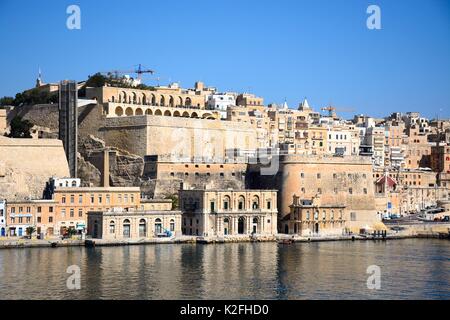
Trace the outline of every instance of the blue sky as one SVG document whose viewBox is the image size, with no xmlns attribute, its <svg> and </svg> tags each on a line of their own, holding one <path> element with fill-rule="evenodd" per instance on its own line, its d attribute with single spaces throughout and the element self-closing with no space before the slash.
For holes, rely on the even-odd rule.
<svg viewBox="0 0 450 320">
<path fill-rule="evenodd" d="M 450 0 L 371 1 L 355 0 L 314 1 L 212 0 L 133 1 L 103 0 L 88 1 L 44 0 L 38 1 L 0 0 L 0 96 L 15 94 L 34 85 L 39 65 L 42 70 L 44 81 L 52 82 L 64 79 L 82 80 L 97 71 L 132 69 L 139 63 L 156 70 L 161 84 L 179 80 L 183 87 L 191 87 L 196 80 L 200 80 L 223 91 L 250 91 L 265 98 L 265 102 L 282 103 L 285 98 L 292 109 L 306 96 L 316 110 L 331 103 L 337 107 L 354 109 L 356 113 L 383 116 L 395 111 L 419 111 L 427 117 L 450 117 Z M 66 29 L 66 7 L 75 3 L 81 7 L 81 30 Z M 381 7 L 381 30 L 370 30 L 366 28 L 367 8 L 371 3 Z M 143 77 L 147 84 L 156 84 L 154 77 Z M 345 118 L 352 115 L 344 112 Z"/>
</svg>

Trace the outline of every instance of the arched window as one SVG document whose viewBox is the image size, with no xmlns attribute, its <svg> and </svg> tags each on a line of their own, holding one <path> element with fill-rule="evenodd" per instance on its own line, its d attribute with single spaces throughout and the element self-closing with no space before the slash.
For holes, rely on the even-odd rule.
<svg viewBox="0 0 450 320">
<path fill-rule="evenodd" d="M 110 221 L 109 228 L 109 232 L 110 234 L 114 234 L 115 232 L 115 223 L 114 221 Z"/>
<path fill-rule="evenodd" d="M 257 234 L 259 230 L 257 229 L 259 229 L 258 226 L 259 219 L 255 217 L 254 219 L 253 217 L 252 233 L 256 234 L 256 232 Z"/>
<path fill-rule="evenodd" d="M 131 227 L 130 220 L 126 219 L 125 219 L 123 223 L 123 237 L 126 238 L 130 238 L 131 234 Z"/>
<path fill-rule="evenodd" d="M 175 106 L 174 102 L 174 98 L 171 96 L 170 95 L 169 101 L 169 105 L 170 107 L 174 107 Z"/>
<path fill-rule="evenodd" d="M 155 221 L 155 235 L 161 234 L 163 230 L 162 229 L 162 224 L 161 219 L 157 218 Z"/>
<path fill-rule="evenodd" d="M 310 213 L 309 209 L 306 213 L 306 220 L 309 220 L 310 218 Z"/>
<path fill-rule="evenodd" d="M 228 235 L 230 231 L 229 224 L 229 220 L 228 218 L 224 218 L 223 225 L 224 231 L 224 235 Z"/>
<path fill-rule="evenodd" d="M 334 220 L 334 210 L 331 210 L 331 218 L 330 216 L 331 220 Z"/>
<path fill-rule="evenodd" d="M 76 181 L 74 181 L 76 180 L 72 181 L 71 185 L 72 187 L 76 187 Z"/>
<path fill-rule="evenodd" d="M 230 210 L 230 198 L 229 196 L 225 196 L 223 202 L 223 210 Z"/>
<path fill-rule="evenodd" d="M 116 116 L 122 116 L 123 114 L 123 108 L 119 106 L 117 108 L 116 106 L 115 112 Z"/>
<path fill-rule="evenodd" d="M 165 100 L 164 96 L 161 96 L 160 101 L 160 106 L 165 106 Z"/>
<path fill-rule="evenodd" d="M 170 230 L 171 232 L 175 232 L 175 222 L 172 218 L 170 221 Z"/>
<path fill-rule="evenodd" d="M 245 210 L 245 198 L 242 196 L 241 195 L 238 199 L 238 210 Z"/>
<path fill-rule="evenodd" d="M 314 214 L 314 219 L 317 220 L 319 219 L 319 213 L 317 210 Z"/>
<path fill-rule="evenodd" d="M 139 237 L 146 237 L 147 235 L 146 221 L 145 219 L 141 219 L 139 223 Z"/>
<path fill-rule="evenodd" d="M 187 106 L 191 106 L 192 104 L 191 98 L 187 97 L 185 101 L 185 105 Z"/>
<path fill-rule="evenodd" d="M 252 200 L 252 209 L 255 210 L 259 209 L 259 198 L 258 196 L 254 196 Z"/>
<path fill-rule="evenodd" d="M 243 217 L 239 217 L 238 222 L 238 234 L 244 234 L 245 228 L 245 218 Z"/>
<path fill-rule="evenodd" d="M 142 104 L 145 105 L 147 104 L 147 99 L 145 94 L 143 92 L 142 97 Z"/>
<path fill-rule="evenodd" d="M 151 105 L 154 106 L 156 105 L 156 99 L 155 95 L 152 94 L 151 97 Z"/>
<path fill-rule="evenodd" d="M 322 217 L 323 220 L 327 219 L 326 218 L 326 212 L 327 211 L 323 210 Z"/>
<path fill-rule="evenodd" d="M 137 96 L 135 92 L 133 92 L 132 95 L 133 99 L 132 97 L 133 104 L 137 104 Z"/>
<path fill-rule="evenodd" d="M 131 107 L 128 107 L 125 112 L 126 115 L 129 116 L 133 116 L 133 111 Z"/>
</svg>

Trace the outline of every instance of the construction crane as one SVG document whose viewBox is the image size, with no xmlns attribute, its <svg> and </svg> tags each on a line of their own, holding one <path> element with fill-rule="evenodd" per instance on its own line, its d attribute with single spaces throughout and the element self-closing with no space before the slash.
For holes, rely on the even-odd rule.
<svg viewBox="0 0 450 320">
<path fill-rule="evenodd" d="M 330 105 L 329 106 L 321 108 L 322 111 L 328 111 L 329 115 L 329 117 L 334 118 L 332 119 L 336 119 L 338 118 L 336 112 L 336 111 L 345 112 L 353 112 L 356 110 L 352 109 L 337 108 Z"/>
<path fill-rule="evenodd" d="M 114 76 L 117 80 L 119 77 L 119 75 L 129 74 L 133 74 L 133 73 L 138 75 L 137 78 L 140 82 L 142 79 L 142 74 L 147 73 L 153 74 L 156 72 L 155 71 L 148 69 L 143 69 L 141 64 L 139 64 L 137 69 L 133 70 L 125 70 L 127 71 L 115 70 L 106 72 L 102 72 L 102 74 L 105 74 L 109 76 L 115 75 Z"/>
</svg>

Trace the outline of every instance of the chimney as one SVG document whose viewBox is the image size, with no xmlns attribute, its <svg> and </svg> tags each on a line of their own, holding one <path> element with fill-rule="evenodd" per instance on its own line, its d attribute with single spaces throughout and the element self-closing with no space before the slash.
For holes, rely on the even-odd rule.
<svg viewBox="0 0 450 320">
<path fill-rule="evenodd" d="M 103 187 L 109 187 L 109 180 L 110 176 L 109 169 L 109 149 L 106 148 L 104 151 L 103 158 Z"/>
</svg>

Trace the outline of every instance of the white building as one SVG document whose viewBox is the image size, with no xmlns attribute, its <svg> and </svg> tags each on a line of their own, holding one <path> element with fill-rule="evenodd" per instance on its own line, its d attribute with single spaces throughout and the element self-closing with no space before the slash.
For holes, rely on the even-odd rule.
<svg viewBox="0 0 450 320">
<path fill-rule="evenodd" d="M 235 106 L 236 104 L 236 98 L 234 94 L 230 93 L 216 93 L 218 94 L 213 94 L 208 96 L 207 105 L 207 109 L 212 110 L 216 110 L 220 112 L 222 120 L 227 118 L 227 108 L 230 106 Z"/>
</svg>

